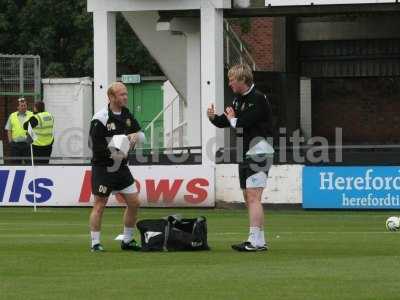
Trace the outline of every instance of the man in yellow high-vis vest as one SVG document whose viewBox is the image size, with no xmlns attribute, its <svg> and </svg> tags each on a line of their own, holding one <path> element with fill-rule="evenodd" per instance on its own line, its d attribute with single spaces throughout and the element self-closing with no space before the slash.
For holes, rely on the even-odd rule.
<svg viewBox="0 0 400 300">
<path fill-rule="evenodd" d="M 11 150 L 11 157 L 13 157 L 10 163 L 17 164 L 28 164 L 30 160 L 30 148 L 29 144 L 27 140 L 27 131 L 23 127 L 24 123 L 32 117 L 33 113 L 27 109 L 27 101 L 23 98 L 19 98 L 18 101 L 17 111 L 12 113 L 9 117 L 5 127 L 8 135 L 8 140 L 10 144 Z"/>
<path fill-rule="evenodd" d="M 34 159 L 34 164 L 49 164 L 49 159 L 51 155 L 54 138 L 53 132 L 54 124 L 54 118 L 49 112 L 45 111 L 45 106 L 44 102 L 40 101 L 34 103 L 34 114 L 24 125 L 24 129 L 28 130 L 29 124 L 30 124 L 33 130 L 33 134 L 35 137 L 33 138 L 32 147 Z"/>
</svg>

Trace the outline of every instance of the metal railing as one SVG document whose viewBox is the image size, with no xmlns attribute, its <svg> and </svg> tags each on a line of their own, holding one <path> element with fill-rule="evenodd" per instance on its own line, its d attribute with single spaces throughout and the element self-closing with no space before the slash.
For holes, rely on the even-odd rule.
<svg viewBox="0 0 400 300">
<path fill-rule="evenodd" d="M 183 145 L 184 129 L 187 125 L 186 121 L 181 122 L 176 126 L 174 128 L 174 105 L 176 101 L 181 101 L 178 94 L 170 103 L 164 107 L 144 129 L 145 133 L 149 130 L 149 134 L 145 134 L 150 138 L 150 148 L 152 149 L 156 148 L 157 140 L 160 137 L 155 134 L 155 123 L 162 117 L 166 115 L 167 110 L 171 110 L 170 118 L 171 124 L 171 130 L 163 133 L 164 136 L 169 137 L 172 143 L 170 147 L 173 147 L 175 132 L 179 130 L 178 144 L 181 148 Z"/>
<path fill-rule="evenodd" d="M 174 128 L 173 127 L 171 131 L 165 133 L 166 137 L 168 137 L 169 138 L 171 142 L 170 144 L 170 148 L 175 148 L 174 141 L 175 143 L 174 137 L 177 137 L 177 141 L 178 147 L 182 147 L 184 146 L 183 139 L 185 135 L 185 130 L 187 126 L 187 122 L 185 121 L 184 121 L 180 123 Z M 176 132 L 177 134 L 177 135 L 175 134 Z"/>
<path fill-rule="evenodd" d="M 7 96 L 34 96 L 37 100 L 40 96 L 40 86 L 41 82 L 40 65 L 40 57 L 32 55 L 12 55 L 0 54 L 0 95 Z"/>
<path fill-rule="evenodd" d="M 255 61 L 251 55 L 247 48 L 236 33 L 232 28 L 229 23 L 225 18 L 224 20 L 224 60 L 225 64 L 228 68 L 236 64 L 247 63 L 255 72 L 256 68 L 256 65 Z"/>
</svg>

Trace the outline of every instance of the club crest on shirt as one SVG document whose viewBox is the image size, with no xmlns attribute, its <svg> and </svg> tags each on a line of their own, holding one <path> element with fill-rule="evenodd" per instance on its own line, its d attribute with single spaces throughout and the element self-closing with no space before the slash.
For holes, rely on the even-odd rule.
<svg viewBox="0 0 400 300">
<path fill-rule="evenodd" d="M 234 99 L 233 104 L 234 110 L 238 111 L 236 110 L 238 110 L 238 106 L 239 104 L 237 100 L 238 99 Z"/>
<path fill-rule="evenodd" d="M 131 127 L 131 120 L 129 119 L 126 120 L 126 125 L 127 127 Z"/>
<path fill-rule="evenodd" d="M 117 129 L 116 128 L 115 122 L 114 124 L 113 122 L 108 124 L 107 125 L 107 130 L 109 131 Z"/>
</svg>

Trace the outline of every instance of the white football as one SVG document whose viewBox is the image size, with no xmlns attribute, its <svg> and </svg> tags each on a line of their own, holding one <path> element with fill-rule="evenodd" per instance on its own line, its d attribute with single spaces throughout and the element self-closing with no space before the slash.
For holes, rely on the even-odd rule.
<svg viewBox="0 0 400 300">
<path fill-rule="evenodd" d="M 392 231 L 398 231 L 400 228 L 400 218 L 396 216 L 390 216 L 386 221 L 386 226 L 387 230 Z"/>
</svg>

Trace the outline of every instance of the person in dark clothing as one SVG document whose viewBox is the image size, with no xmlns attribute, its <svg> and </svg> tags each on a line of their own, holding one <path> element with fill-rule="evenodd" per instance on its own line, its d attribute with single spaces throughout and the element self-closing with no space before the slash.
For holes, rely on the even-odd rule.
<svg viewBox="0 0 400 300">
<path fill-rule="evenodd" d="M 235 95 L 232 105 L 227 107 L 223 115 L 216 115 L 213 103 L 208 109 L 207 114 L 209 119 L 215 126 L 220 128 L 231 127 L 235 130 L 238 136 L 242 138 L 243 144 L 243 156 L 239 164 L 239 176 L 240 184 L 248 210 L 250 227 L 248 240 L 239 244 L 232 245 L 233 249 L 239 251 L 266 251 L 268 247 L 265 241 L 264 228 L 264 215 L 261 197 L 266 184 L 268 172 L 271 165 L 271 158 L 274 152 L 272 148 L 265 139 L 272 136 L 272 113 L 271 106 L 267 97 L 255 89 L 252 72 L 249 66 L 244 64 L 232 66 L 228 73 L 229 85 Z"/>
<path fill-rule="evenodd" d="M 25 130 L 28 130 L 29 124 L 31 125 L 33 133 L 31 137 L 32 141 L 32 148 L 34 160 L 34 163 L 40 165 L 49 164 L 49 158 L 50 158 L 54 141 L 54 136 L 53 132 L 54 128 L 54 118 L 49 112 L 45 111 L 45 105 L 43 101 L 39 101 L 34 103 L 34 113 L 29 120 L 25 122 L 23 126 Z"/>
<path fill-rule="evenodd" d="M 133 238 L 133 230 L 136 223 L 138 209 L 140 205 L 137 188 L 131 173 L 127 165 L 127 157 L 118 152 L 111 151 L 109 147 L 110 140 L 116 135 L 126 135 L 132 147 L 135 145 L 144 141 L 144 135 L 138 122 L 130 112 L 127 107 L 128 94 L 125 85 L 119 82 L 115 82 L 109 88 L 107 93 L 109 100 L 108 106 L 96 113 L 91 120 L 89 138 L 89 143 L 93 153 L 91 162 L 92 166 L 92 192 L 94 195 L 94 203 L 90 218 L 91 240 L 91 252 L 105 251 L 100 241 L 101 220 L 106 203 L 111 192 L 120 193 L 125 201 L 126 207 L 123 220 L 124 226 L 124 236 L 121 246 L 121 250 L 141 250 L 137 243 Z"/>
</svg>

